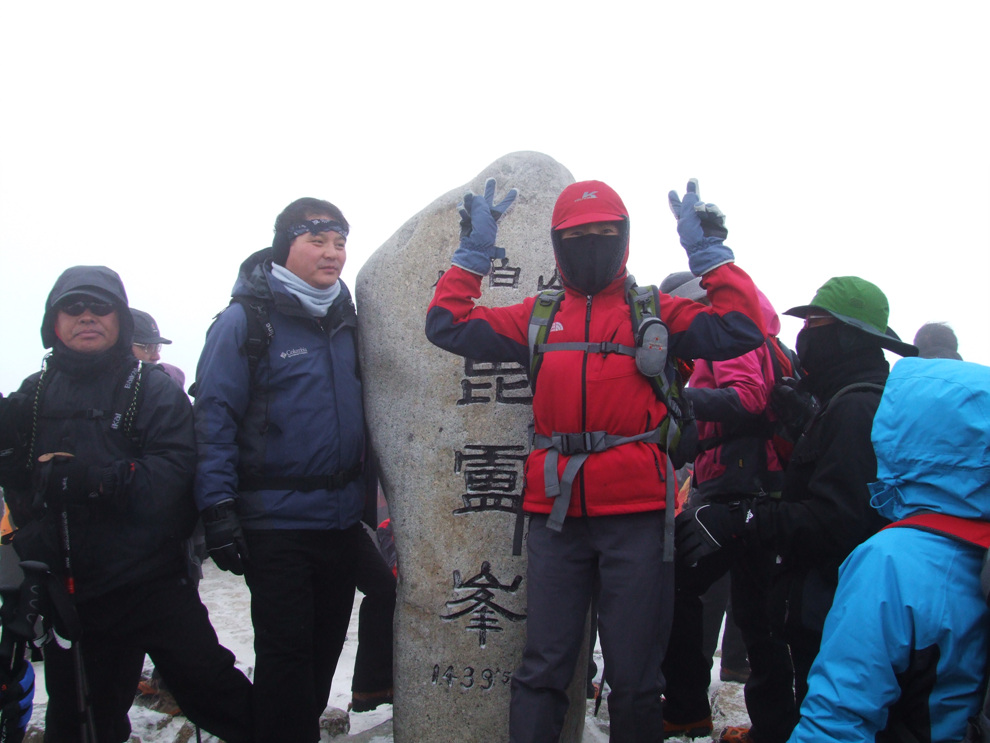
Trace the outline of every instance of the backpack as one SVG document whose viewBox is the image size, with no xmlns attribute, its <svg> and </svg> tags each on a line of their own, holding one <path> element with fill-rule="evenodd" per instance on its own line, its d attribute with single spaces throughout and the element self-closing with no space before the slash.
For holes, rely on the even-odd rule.
<svg viewBox="0 0 990 743">
<path fill-rule="evenodd" d="M 990 605 L 990 522 L 969 519 L 938 513 L 925 512 L 912 515 L 884 527 L 884 529 L 895 527 L 907 527 L 938 534 L 977 548 L 984 552 L 984 558 L 980 575 L 981 589 L 987 604 Z M 990 743 L 990 689 L 984 679 L 983 692 L 983 706 L 979 713 L 969 719 L 962 743 Z"/>
<path fill-rule="evenodd" d="M 269 304 L 259 299 L 240 295 L 232 297 L 227 307 L 215 316 L 211 324 L 211 328 L 221 314 L 235 304 L 239 304 L 243 307 L 247 323 L 247 338 L 244 345 L 244 350 L 248 360 L 251 383 L 254 387 L 256 370 L 260 361 L 265 355 L 275 333 L 274 328 L 269 318 Z M 195 399 L 197 392 L 197 386 L 195 382 L 189 387 L 188 394 Z"/>
<path fill-rule="evenodd" d="M 697 436 L 692 407 L 683 393 L 685 372 L 688 367 L 683 361 L 667 354 L 668 330 L 659 316 L 659 289 L 655 286 L 637 287 L 634 276 L 628 275 L 625 282 L 626 298 L 630 311 L 635 347 L 609 342 L 588 343 L 580 342 L 546 343 L 553 321 L 564 295 L 564 290 L 545 290 L 538 295 L 530 316 L 528 331 L 530 385 L 534 393 L 544 354 L 549 351 L 566 350 L 577 350 L 603 354 L 614 353 L 631 356 L 637 360 L 637 368 L 647 376 L 658 399 L 664 402 L 669 414 L 662 427 L 665 441 L 670 443 L 669 454 L 676 470 L 693 460 Z M 667 430 L 671 422 L 675 429 Z"/>
<path fill-rule="evenodd" d="M 588 455 L 616 446 L 637 441 L 658 444 L 667 454 L 664 562 L 673 561 L 675 493 L 674 471 L 693 459 L 697 446 L 697 430 L 690 401 L 683 395 L 683 362 L 668 354 L 668 329 L 659 316 L 659 289 L 654 286 L 638 287 L 632 274 L 625 279 L 625 293 L 630 312 L 635 347 L 605 341 L 596 343 L 572 342 L 547 343 L 554 317 L 564 297 L 564 290 L 545 290 L 538 295 L 532 309 L 527 335 L 530 354 L 529 377 L 534 394 L 544 353 L 552 351 L 571 350 L 602 354 L 617 353 L 633 357 L 638 370 L 648 378 L 656 395 L 666 406 L 668 414 L 656 429 L 635 436 L 623 437 L 604 432 L 554 433 L 550 437 L 533 434 L 531 447 L 548 449 L 544 469 L 546 493 L 555 500 L 546 527 L 560 532 L 570 502 L 571 486 Z M 513 549 L 514 556 L 521 553 L 523 511 L 520 498 Z M 561 453 L 570 457 L 562 477 L 557 478 L 557 464 Z"/>
</svg>

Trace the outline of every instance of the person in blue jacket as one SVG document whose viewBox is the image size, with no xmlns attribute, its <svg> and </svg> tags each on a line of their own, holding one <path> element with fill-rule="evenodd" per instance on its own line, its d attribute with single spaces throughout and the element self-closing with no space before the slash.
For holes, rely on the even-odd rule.
<svg viewBox="0 0 990 743">
<path fill-rule="evenodd" d="M 917 528 L 887 527 L 855 549 L 842 565 L 835 600 L 825 624 L 822 646 L 809 674 L 809 690 L 801 708 L 801 719 L 789 740 L 793 743 L 828 741 L 913 741 L 937 743 L 962 741 L 968 718 L 980 711 L 990 629 L 990 613 L 980 586 L 980 572 L 985 550 L 943 534 Z M 969 520 L 968 527 L 986 531 L 990 521 L 990 367 L 954 360 L 903 359 L 893 367 L 874 421 L 872 439 L 878 462 L 878 482 L 870 486 L 873 506 L 886 518 L 897 521 L 926 512 Z"/>
<path fill-rule="evenodd" d="M 197 367 L 195 417 L 198 457 L 194 494 L 203 517 L 209 554 L 220 568 L 244 575 L 251 593 L 256 656 L 254 716 L 259 741 L 310 743 L 319 739 L 319 718 L 325 708 L 352 609 L 355 584 L 355 562 L 363 512 L 365 427 L 356 343 L 356 314 L 348 289 L 339 278 L 346 259 L 347 222 L 336 205 L 306 197 L 290 204 L 276 219 L 273 246 L 253 254 L 242 264 L 230 305 L 211 326 Z"/>
</svg>

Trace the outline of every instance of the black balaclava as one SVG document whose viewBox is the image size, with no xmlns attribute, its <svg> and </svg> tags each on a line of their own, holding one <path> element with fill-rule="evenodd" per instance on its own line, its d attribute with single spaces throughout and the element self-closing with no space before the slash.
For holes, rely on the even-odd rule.
<svg viewBox="0 0 990 743">
<path fill-rule="evenodd" d="M 565 284 L 586 295 L 597 294 L 616 278 L 622 266 L 628 243 L 628 234 L 627 223 L 622 223 L 618 235 L 587 234 L 582 236 L 563 239 L 558 231 L 554 232 L 553 241 L 556 258 Z"/>
<path fill-rule="evenodd" d="M 823 393 L 832 386 L 833 378 L 854 366 L 865 368 L 873 363 L 884 362 L 883 350 L 873 336 L 839 322 L 803 329 L 798 333 L 795 348 L 802 366 L 807 373 L 806 386 L 815 393 Z"/>
</svg>

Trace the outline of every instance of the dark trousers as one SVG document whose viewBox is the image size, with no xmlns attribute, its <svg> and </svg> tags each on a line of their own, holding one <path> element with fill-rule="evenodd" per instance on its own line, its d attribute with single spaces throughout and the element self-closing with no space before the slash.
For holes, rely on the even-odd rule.
<svg viewBox="0 0 990 743">
<path fill-rule="evenodd" d="M 346 635 L 353 603 L 355 566 L 361 527 L 356 525 L 348 530 L 278 530 L 245 532 L 251 560 L 245 564 L 245 577 L 251 593 L 251 612 L 255 636 L 254 717 L 256 739 L 261 743 L 313 743 L 319 740 L 319 717 L 326 708 L 333 676 Z"/>
<path fill-rule="evenodd" d="M 663 668 L 667 683 L 664 717 L 671 722 L 686 723 L 705 718 L 711 711 L 708 696 L 711 668 L 710 660 L 704 656 L 702 605 L 700 597 L 711 585 L 728 572 L 730 576 L 730 592 L 735 621 L 742 635 L 751 670 L 744 692 L 751 723 L 751 735 L 757 743 L 783 743 L 788 738 L 796 717 L 792 667 L 787 645 L 771 624 L 770 582 L 776 556 L 758 547 L 744 550 L 722 550 L 692 568 L 677 564 L 674 616 L 670 640 Z"/>
<path fill-rule="evenodd" d="M 252 685 L 235 666 L 233 653 L 221 646 L 195 588 L 183 574 L 121 589 L 77 605 L 82 631 L 80 645 L 98 743 L 119 743 L 129 739 L 130 727 L 127 715 L 141 671 L 145 652 L 151 657 L 186 716 L 200 727 L 230 743 L 253 741 L 251 719 Z M 73 652 L 50 642 L 45 648 L 45 680 L 49 699 L 45 723 L 45 742 L 68 743 L 81 740 L 77 694 L 77 680 Z"/>
<path fill-rule="evenodd" d="M 358 644 L 352 681 L 352 692 L 369 693 L 387 690 L 393 686 L 393 622 L 396 600 L 396 579 L 369 533 L 362 527 L 358 545 L 355 579 L 357 587 L 364 595 L 359 612 Z"/>
<path fill-rule="evenodd" d="M 709 673 L 713 664 L 713 657 L 720 644 L 719 637 L 721 633 L 721 668 L 740 672 L 748 669 L 747 654 L 740 630 L 735 622 L 730 597 L 730 576 L 728 572 L 720 578 L 701 595 L 703 618 L 703 652 L 708 664 Z"/>
<path fill-rule="evenodd" d="M 660 698 L 664 686 L 660 668 L 670 624 L 673 566 L 663 562 L 663 511 L 592 518 L 568 518 L 560 534 L 546 529 L 546 516 L 531 516 L 528 540 L 527 597 L 527 638 L 523 658 L 511 681 L 510 734 L 511 743 L 548 743 L 559 739 L 568 704 L 566 689 L 572 679 L 582 642 L 596 574 L 600 577 L 598 628 L 609 686 L 610 740 L 616 743 L 639 741 L 655 743 L 663 738 Z"/>
</svg>

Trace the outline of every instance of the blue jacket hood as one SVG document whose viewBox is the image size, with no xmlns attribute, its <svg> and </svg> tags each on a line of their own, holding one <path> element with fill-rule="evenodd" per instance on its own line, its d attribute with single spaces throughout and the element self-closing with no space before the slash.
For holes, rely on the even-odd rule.
<svg viewBox="0 0 990 743">
<path fill-rule="evenodd" d="M 878 482 L 871 485 L 872 504 L 887 519 L 898 520 L 919 511 L 925 510 L 973 519 L 990 520 L 990 367 L 964 361 L 906 358 L 896 363 L 888 379 L 873 425 L 872 438 L 878 462 Z"/>
</svg>

